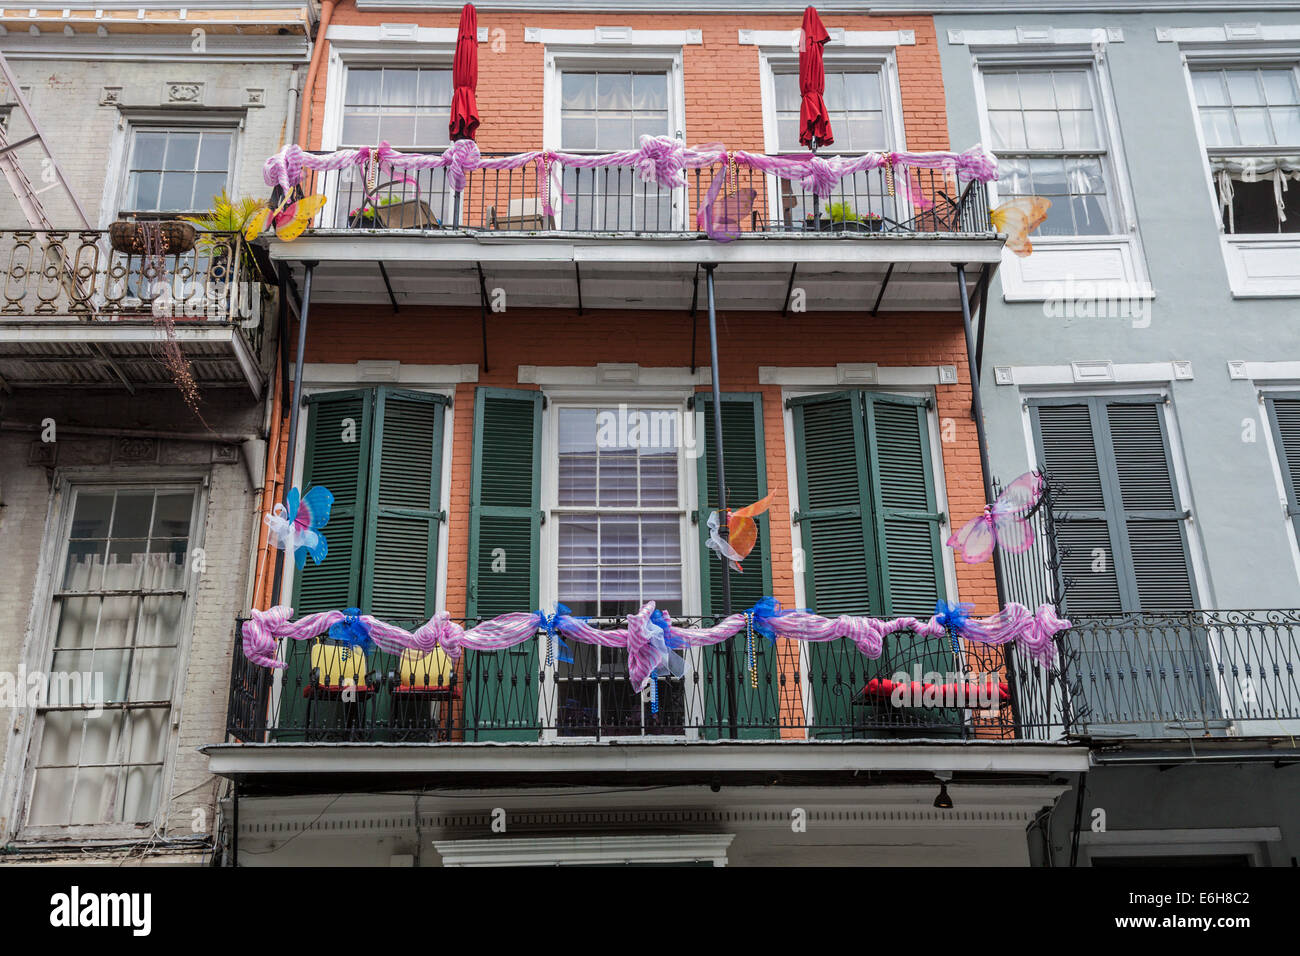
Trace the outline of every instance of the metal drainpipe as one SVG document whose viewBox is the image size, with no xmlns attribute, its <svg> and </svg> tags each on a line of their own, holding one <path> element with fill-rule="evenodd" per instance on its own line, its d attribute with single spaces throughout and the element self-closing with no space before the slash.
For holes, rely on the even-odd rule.
<svg viewBox="0 0 1300 956">
<path fill-rule="evenodd" d="M 727 498 L 724 461 L 718 343 L 715 301 L 714 278 L 715 264 L 705 264 L 710 339 L 713 417 L 715 440 L 715 464 L 719 497 L 720 532 L 723 539 L 727 540 Z M 724 642 L 726 683 L 729 717 L 729 731 L 732 739 L 738 738 L 738 717 L 737 713 L 733 647 L 731 641 Z M 728 562 L 724 559 L 722 563 L 722 593 L 724 617 L 732 613 Z"/>
<path fill-rule="evenodd" d="M 302 400 L 305 351 L 310 304 L 312 279 L 317 262 L 306 262 L 299 325 L 288 438 L 283 482 L 286 491 L 291 487 L 294 479 L 295 455 Z M 284 549 L 277 549 L 275 573 L 272 588 L 271 601 L 273 605 L 280 603 L 284 564 Z"/>
<path fill-rule="evenodd" d="M 322 0 L 322 8 L 321 19 L 318 26 L 307 75 L 300 101 L 300 115 L 297 144 L 305 150 L 310 147 L 309 138 L 315 85 L 326 45 L 326 37 L 337 0 Z"/>
<path fill-rule="evenodd" d="M 972 394 L 972 416 L 975 421 L 985 500 L 994 501 L 994 489 L 986 435 L 979 381 L 977 377 L 976 342 L 967 290 L 965 266 L 957 262 L 956 267 L 968 358 L 968 363 Z M 1000 557 L 996 548 L 993 555 L 995 578 L 999 607 L 1005 603 L 1006 594 Z"/>
</svg>

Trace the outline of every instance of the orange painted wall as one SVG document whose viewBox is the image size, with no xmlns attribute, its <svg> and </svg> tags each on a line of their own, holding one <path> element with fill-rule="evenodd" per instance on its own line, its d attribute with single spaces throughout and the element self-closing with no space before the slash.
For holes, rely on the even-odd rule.
<svg viewBox="0 0 1300 956">
<path fill-rule="evenodd" d="M 482 122 L 476 140 L 484 151 L 536 149 L 542 147 L 543 119 L 544 45 L 524 42 L 524 26 L 548 29 L 590 29 L 596 26 L 627 26 L 642 30 L 703 30 L 703 44 L 686 46 L 682 49 L 686 116 L 685 138 L 690 145 L 722 141 L 728 148 L 761 151 L 764 147 L 758 47 L 739 45 L 738 30 L 792 30 L 800 27 L 800 15 L 745 15 L 512 12 L 479 11 L 478 27 L 488 30 L 489 42 L 479 44 L 478 106 Z M 916 45 L 897 47 L 896 52 L 908 149 L 919 151 L 948 149 L 947 121 L 938 49 L 932 17 L 917 16 L 825 15 L 825 26 L 856 31 L 913 30 Z M 334 25 L 374 25 L 397 22 L 456 29 L 460 12 L 362 12 L 349 0 L 335 8 Z M 312 99 L 311 148 L 319 148 L 326 93 L 323 70 Z M 493 38 L 504 38 L 504 48 L 494 50 Z"/>
<path fill-rule="evenodd" d="M 789 494 L 780 386 L 759 385 L 759 365 L 832 366 L 839 362 L 874 362 L 884 366 L 958 366 L 959 383 L 936 387 L 937 413 L 953 440 L 942 442 L 948 513 L 961 522 L 983 509 L 984 501 L 960 319 L 955 314 L 878 316 L 838 313 L 781 315 L 723 310 L 718 315 L 721 383 L 724 390 L 762 392 L 768 486 L 774 493 L 771 515 L 774 595 L 787 606 L 795 605 Z M 519 364 L 592 366 L 601 362 L 626 362 L 649 366 L 683 367 L 688 363 L 692 320 L 687 312 L 588 311 L 584 317 L 571 310 L 515 310 L 488 315 L 489 372 L 480 371 L 479 385 L 519 388 Z M 312 309 L 306 362 L 352 364 L 359 360 L 398 360 L 408 364 L 477 364 L 483 359 L 478 309 L 405 309 L 396 316 L 385 306 L 368 309 L 320 305 Z M 459 385 L 452 411 L 453 442 L 446 608 L 453 616 L 464 616 L 466 595 L 474 384 Z M 997 609 L 991 566 L 957 563 L 960 599 L 975 602 L 979 614 Z M 701 329 L 700 363 L 707 360 L 707 333 Z"/>
</svg>

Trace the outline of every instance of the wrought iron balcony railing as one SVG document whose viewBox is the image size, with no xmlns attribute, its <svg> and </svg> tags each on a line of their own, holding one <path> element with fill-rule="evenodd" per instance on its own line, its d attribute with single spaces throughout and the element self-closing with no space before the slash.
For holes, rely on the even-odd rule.
<svg viewBox="0 0 1300 956">
<path fill-rule="evenodd" d="M 59 231 L 9 230 L 0 233 L 0 320 L 21 319 L 145 320 L 163 315 L 177 322 L 232 323 L 243 329 L 256 349 L 260 338 L 264 311 L 269 300 L 265 279 L 249 246 L 239 233 L 201 233 L 194 249 L 155 256 L 114 251 L 107 230 Z"/>
<path fill-rule="evenodd" d="M 686 170 L 688 186 L 669 190 L 643 180 L 628 166 L 599 169 L 564 168 L 560 178 L 564 192 L 540 182 L 534 164 L 515 169 L 477 169 L 469 172 L 465 188 L 459 195 L 451 187 L 443 170 L 406 171 L 374 184 L 368 192 L 359 166 L 332 172 L 305 171 L 304 190 L 328 197 L 315 226 L 322 229 L 438 231 L 452 229 L 517 233 L 703 234 L 697 215 L 721 165 Z M 813 237 L 934 235 L 938 234 L 993 235 L 984 182 L 961 183 L 950 171 L 876 168 L 841 179 L 830 198 L 821 201 L 795 184 L 745 166 L 734 171 L 714 212 L 728 218 L 727 232 Z M 554 214 L 547 214 L 540 190 L 550 189 Z"/>
<path fill-rule="evenodd" d="M 228 714 L 228 734 L 246 743 L 323 741 L 453 743 L 512 740 L 663 738 L 689 740 L 723 739 L 1012 738 L 1017 723 L 1000 648 L 963 644 L 955 654 L 949 641 L 903 633 L 886 639 L 885 652 L 879 660 L 866 660 L 848 640 L 811 646 L 802 651 L 786 642 L 775 648 L 757 636 L 752 669 L 744 637 L 689 653 L 685 676 L 656 682 L 657 708 L 648 691 L 637 695 L 630 686 L 622 657 L 585 645 L 572 645 L 575 662 L 546 666 L 543 648 L 531 643 L 509 651 L 470 653 L 456 666 L 437 653 L 425 659 L 347 649 L 323 636 L 279 648 L 289 667 L 277 672 L 249 663 L 236 642 Z"/>
</svg>

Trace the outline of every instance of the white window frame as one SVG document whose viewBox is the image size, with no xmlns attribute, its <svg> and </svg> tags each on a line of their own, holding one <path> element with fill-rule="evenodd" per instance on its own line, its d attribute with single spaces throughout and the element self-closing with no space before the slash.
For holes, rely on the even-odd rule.
<svg viewBox="0 0 1300 956">
<path fill-rule="evenodd" d="M 1004 301 L 1040 302 L 1063 297 L 1068 276 L 1083 289 L 1090 283 L 1101 298 L 1154 299 L 1135 213 L 1136 206 L 1125 163 L 1125 152 L 1112 86 L 1105 66 L 1104 45 L 1096 49 L 1066 45 L 1054 48 L 980 50 L 971 56 L 976 109 L 982 143 L 993 144 L 984 83 L 985 72 L 1003 70 L 1044 70 L 1085 69 L 1094 95 L 1094 111 L 1106 156 L 1103 161 L 1114 229 L 1120 230 L 1109 236 L 1032 236 L 1033 255 L 1022 259 L 1004 248 L 1000 273 Z M 989 183 L 989 205 L 998 205 L 997 182 Z"/>
<path fill-rule="evenodd" d="M 198 131 L 229 132 L 231 136 L 231 147 L 225 189 L 230 194 L 242 161 L 245 124 L 245 115 L 242 111 L 208 112 L 164 111 L 137 112 L 132 111 L 121 125 L 121 135 L 110 151 L 110 169 L 121 169 L 120 175 L 107 177 L 104 201 L 100 218 L 102 227 L 119 218 L 123 212 L 137 212 L 126 208 L 125 203 L 128 193 L 130 177 L 130 162 L 137 132 L 154 131 L 180 131 L 191 129 Z M 180 214 L 202 213 L 208 206 L 195 210 L 162 211 L 146 215 L 165 218 L 173 212 Z"/>
<path fill-rule="evenodd" d="M 1278 500 L 1281 519 L 1285 526 L 1285 534 L 1297 579 L 1300 583 L 1300 535 L 1293 520 L 1288 514 L 1288 493 L 1282 469 L 1281 460 L 1283 453 L 1274 440 L 1273 425 L 1266 403 L 1263 399 L 1271 393 L 1284 393 L 1293 394 L 1300 389 L 1300 363 L 1288 363 L 1296 366 L 1289 377 L 1284 373 L 1271 375 L 1266 371 L 1259 375 L 1251 374 L 1250 378 L 1258 385 L 1260 401 L 1258 402 L 1259 434 L 1263 435 L 1269 453 L 1270 469 Z M 1272 363 L 1257 363 L 1263 365 Z"/>
<path fill-rule="evenodd" d="M 1269 866 L 1270 848 L 1282 852 L 1280 828 L 1275 827 L 1243 827 L 1237 828 L 1105 830 L 1082 832 L 1080 844 L 1080 864 L 1091 867 L 1094 860 L 1111 857 L 1126 857 L 1240 855 L 1249 857 L 1253 867 Z"/>
<path fill-rule="evenodd" d="M 647 834 L 594 836 L 452 840 L 433 842 L 444 866 L 492 866 L 635 865 L 709 862 L 714 867 L 727 866 L 727 851 L 736 835 L 724 834 Z"/>
<path fill-rule="evenodd" d="M 930 443 L 931 461 L 937 508 L 943 516 L 938 529 L 941 543 L 951 535 L 953 518 L 949 508 L 944 464 L 941 424 L 933 375 L 940 374 L 935 368 L 908 367 L 888 370 L 884 378 L 897 384 L 865 385 L 840 379 L 836 384 L 816 385 L 803 384 L 783 385 L 781 397 L 787 478 L 790 501 L 791 566 L 795 593 L 795 608 L 808 606 L 804 570 L 793 565 L 793 556 L 804 554 L 801 524 L 792 517 L 804 507 L 800 499 L 797 447 L 793 411 L 789 403 L 791 399 L 855 388 L 885 394 L 927 399 L 926 420 Z M 799 663 L 805 725 L 811 726 L 815 720 L 815 699 L 812 692 L 808 642 L 799 642 Z M 944 582 L 950 600 L 958 600 L 955 554 L 951 548 L 941 547 Z M 768 377 L 780 385 L 782 379 L 795 379 L 795 374 L 819 370 L 770 368 Z"/>
<path fill-rule="evenodd" d="M 457 33 L 456 28 L 427 28 L 409 24 L 381 24 L 377 26 L 331 25 L 326 34 L 330 42 L 325 83 L 326 97 L 321 124 L 321 149 L 328 152 L 340 148 L 343 127 L 348 69 L 353 68 L 407 68 L 452 69 Z M 318 191 L 336 201 L 340 194 L 340 178 L 345 175 L 358 175 L 354 167 L 343 171 L 325 172 L 318 177 Z M 444 223 L 451 219 L 453 201 L 449 192 L 439 204 L 429 203 L 435 215 Z M 318 215 L 318 223 L 328 229 L 338 211 L 326 207 Z M 480 28 L 478 35 L 480 43 L 487 39 L 486 28 Z"/>
<path fill-rule="evenodd" d="M 42 545 L 33 604 L 29 616 L 27 644 L 22 662 L 29 673 L 47 670 L 52 660 L 54 639 L 54 594 L 59 585 L 66 560 L 76 492 L 103 490 L 193 490 L 194 496 L 188 553 L 203 547 L 210 490 L 206 474 L 191 470 L 129 468 L 113 472 L 94 469 L 70 468 L 57 474 L 50 502 L 48 529 L 58 529 L 56 534 L 47 533 Z M 66 840 L 71 833 L 84 840 L 136 839 L 164 826 L 173 798 L 172 792 L 176 769 L 176 755 L 199 589 L 196 581 L 187 594 L 177 644 L 170 711 L 166 720 L 167 737 L 159 783 L 159 800 L 151 821 L 32 826 L 27 823 L 33 791 L 43 725 L 32 711 L 11 737 L 11 773 L 4 783 L 18 841 Z"/>
<path fill-rule="evenodd" d="M 693 389 L 630 386 L 626 388 L 557 385 L 542 387 L 547 406 L 543 413 L 541 458 L 543 465 L 541 492 L 542 511 L 548 518 L 542 522 L 539 553 L 545 573 L 539 576 L 539 592 L 543 608 L 554 607 L 559 599 L 558 566 L 559 537 L 556 516 L 566 513 L 582 513 L 591 509 L 578 506 L 561 508 L 558 503 L 559 437 L 559 409 L 579 407 L 617 408 L 621 404 L 640 409 L 676 410 L 685 419 L 696 415 L 687 405 L 695 393 Z M 684 617 L 699 616 L 701 604 L 698 529 L 690 517 L 699 510 L 696 461 L 685 449 L 678 457 L 679 507 L 662 509 L 681 513 L 682 605 Z M 687 695 L 686 735 L 652 734 L 617 736 L 600 735 L 602 741 L 625 742 L 630 739 L 664 742 L 696 738 L 703 718 L 702 700 Z M 539 716 L 543 741 L 596 739 L 557 734 L 558 695 L 553 694 L 549 702 L 539 694 Z M 553 686 L 556 679 L 556 664 L 546 665 L 545 641 L 539 641 L 539 668 L 544 669 Z M 686 652 L 690 670 L 697 670 L 703 665 L 699 648 Z M 702 448 L 703 435 L 696 435 L 697 448 Z M 642 701 L 649 701 L 648 690 L 642 693 Z M 628 508 L 631 514 L 646 509 Z"/>
<path fill-rule="evenodd" d="M 544 48 L 543 121 L 543 150 L 561 149 L 562 107 L 562 76 L 565 71 L 666 72 L 668 84 L 668 133 L 676 139 L 689 142 L 685 122 L 686 110 L 681 46 L 625 45 L 596 46 L 593 39 L 592 45 L 575 45 L 571 42 L 563 45 L 546 44 Z M 672 205 L 673 229 L 684 229 L 687 221 L 686 196 L 674 189 Z M 553 196 L 560 196 L 562 170 L 552 168 L 550 188 Z M 555 204 L 559 227 L 564 228 L 565 218 L 574 215 L 563 202 Z"/>
<path fill-rule="evenodd" d="M 833 42 L 824 45 L 824 65 L 836 70 L 879 72 L 888 151 L 906 151 L 906 133 L 896 53 L 892 41 L 897 39 L 896 34 L 858 34 L 869 39 L 847 47 Z M 760 82 L 765 151 L 770 154 L 777 154 L 780 148 L 776 113 L 775 78 L 776 68 L 798 64 L 798 50 L 788 43 L 782 45 L 759 45 Z M 777 176 L 767 176 L 768 210 L 781 210 L 781 193 Z M 833 144 L 825 150 L 827 154 L 839 155 Z"/>
<path fill-rule="evenodd" d="M 1180 47 L 1183 55 L 1183 70 L 1191 116 L 1203 170 L 1204 196 L 1216 224 L 1232 296 L 1236 298 L 1300 297 L 1300 234 L 1230 234 L 1225 230 L 1213 176 L 1209 166 L 1209 148 L 1202 129 L 1194 90 L 1192 73 L 1201 68 L 1240 69 L 1273 65 L 1295 65 L 1300 62 L 1300 30 L 1288 42 L 1263 44 L 1252 42 L 1194 42 Z M 1200 33 L 1182 35 L 1204 39 Z M 1291 189 L 1300 188 L 1300 184 L 1292 183 Z M 1174 30 L 1174 39 L 1181 35 Z"/>
</svg>

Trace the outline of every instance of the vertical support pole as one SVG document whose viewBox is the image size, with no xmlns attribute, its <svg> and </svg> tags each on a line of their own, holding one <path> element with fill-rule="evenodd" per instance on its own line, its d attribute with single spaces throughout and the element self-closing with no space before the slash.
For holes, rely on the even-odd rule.
<svg viewBox="0 0 1300 956">
<path fill-rule="evenodd" d="M 712 391 L 712 407 L 715 441 L 715 465 L 719 495 L 720 532 L 723 539 L 727 539 L 727 493 L 725 476 L 719 360 L 714 278 L 715 263 L 705 264 L 710 347 Z M 722 642 L 725 650 L 725 673 L 731 739 L 738 739 L 738 721 L 734 667 L 734 655 L 731 641 Z M 722 560 L 722 594 L 724 615 L 729 616 L 732 612 L 728 561 Z"/>
<path fill-rule="evenodd" d="M 291 487 L 294 477 L 297 438 L 301 413 L 304 366 L 313 273 L 317 262 L 306 262 L 305 269 L 303 292 L 299 322 L 297 349 L 295 357 L 295 369 L 290 407 L 290 421 L 284 475 L 284 486 L 286 490 Z M 272 590 L 272 603 L 280 603 L 283 579 L 284 551 L 277 548 L 276 566 Z"/>
<path fill-rule="evenodd" d="M 971 412 L 975 423 L 985 499 L 987 503 L 995 500 L 994 488 L 983 413 L 976 339 L 973 326 L 964 264 L 956 263 L 956 268 L 968 359 L 972 396 Z M 1017 678 L 1014 655 L 1010 648 L 1006 648 L 1003 655 L 1007 676 L 1009 695 L 1016 736 L 1020 736 L 1019 708 L 1017 702 Z M 993 553 L 995 584 L 999 609 L 1007 603 L 1007 592 L 999 547 Z"/>
<path fill-rule="evenodd" d="M 232 784 L 231 860 L 231 866 L 236 868 L 239 864 L 238 855 L 239 833 L 239 783 L 236 779 Z"/>
</svg>

